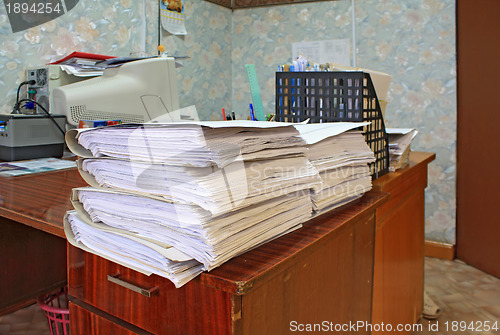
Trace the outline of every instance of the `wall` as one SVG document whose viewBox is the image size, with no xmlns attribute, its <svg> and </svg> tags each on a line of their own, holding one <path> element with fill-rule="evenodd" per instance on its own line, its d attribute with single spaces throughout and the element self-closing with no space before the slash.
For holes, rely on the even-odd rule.
<svg viewBox="0 0 500 335">
<path fill-rule="evenodd" d="M 426 235 L 428 239 L 452 243 L 455 241 L 455 165 L 456 127 L 455 19 L 455 0 L 356 0 L 357 65 L 386 72 L 393 76 L 386 115 L 388 127 L 417 127 L 420 132 L 413 145 L 414 150 L 437 152 L 437 160 L 430 165 L 429 184 L 426 194 Z M 291 61 L 291 43 L 297 41 L 351 38 L 351 22 L 350 1 L 344 0 L 244 9 L 234 11 L 200 0 L 187 0 L 185 6 L 188 35 L 184 38 L 162 35 L 162 41 L 173 55 L 189 55 L 191 59 L 183 61 L 185 67 L 178 70 L 178 80 L 181 106 L 196 105 L 202 119 L 219 119 L 221 107 L 235 111 L 239 118 L 247 118 L 250 96 L 244 64 L 255 64 L 266 113 L 274 110 L 274 73 L 278 65 Z M 14 101 L 17 84 L 23 80 L 25 66 L 40 65 L 59 58 L 74 50 L 122 56 L 141 50 L 140 24 L 142 1 L 81 0 L 70 13 L 36 28 L 12 34 L 3 5 L 0 9 L 0 113 L 10 113 Z M 147 0 L 147 53 L 156 55 L 157 39 L 157 0 Z"/>
<path fill-rule="evenodd" d="M 388 127 L 415 127 L 420 131 L 411 147 L 415 150 L 435 152 L 438 158 L 429 166 L 429 184 L 426 194 L 426 238 L 449 243 L 455 243 L 456 89 L 455 53 L 455 0 L 356 0 L 357 66 L 385 72 L 393 76 L 388 99 L 389 103 L 386 112 L 386 122 Z M 244 64 L 255 64 L 266 114 L 274 110 L 274 74 L 278 64 L 291 63 L 292 42 L 351 38 L 351 1 L 327 1 L 321 2 L 236 10 L 233 17 L 233 108 L 246 118 L 251 99 Z"/>
<path fill-rule="evenodd" d="M 163 41 L 167 51 L 172 51 L 172 55 L 188 55 L 190 59 L 181 61 L 185 66 L 178 70 L 178 80 L 180 96 L 180 107 L 196 105 L 200 118 L 207 120 L 221 120 L 221 109 L 231 110 L 232 81 L 231 76 L 231 46 L 232 40 L 231 31 L 232 25 L 231 10 L 205 1 L 197 0 L 189 0 L 185 2 L 186 26 L 188 35 L 183 38 L 172 36 L 168 37 L 163 32 Z M 154 11 L 155 18 L 158 13 Z M 152 26 L 157 27 L 156 22 Z"/>
<path fill-rule="evenodd" d="M 12 33 L 3 2 L 0 6 L 0 113 L 10 113 L 15 100 L 17 85 L 25 79 L 25 67 L 42 65 L 61 58 L 74 51 L 79 51 L 117 56 L 129 56 L 142 50 L 141 33 L 142 1 L 123 0 L 119 1 L 101 0 L 80 0 L 76 7 L 59 18 L 28 30 Z M 228 102 L 230 109 L 231 93 L 231 73 L 228 67 L 231 55 L 231 10 L 201 0 L 187 1 L 185 7 L 188 36 L 182 38 L 162 33 L 162 42 L 173 55 L 187 55 L 192 58 L 183 62 L 186 66 L 178 70 L 178 78 L 181 106 L 196 105 L 203 118 L 219 117 L 223 102 Z M 147 28 L 146 54 L 157 55 L 158 33 L 157 16 L 158 4 L 157 0 L 146 0 Z"/>
<path fill-rule="evenodd" d="M 426 191 L 426 239 L 450 243 L 455 243 L 456 175 L 456 109 L 456 91 L 455 0 L 429 0 L 381 1 L 367 1 L 366 6 L 359 6 L 364 9 L 359 24 L 360 37 L 358 41 L 359 55 L 358 64 L 390 73 L 393 77 L 386 115 L 388 125 L 392 127 L 416 127 L 419 131 L 412 148 L 416 150 L 436 152 L 436 160 L 429 167 L 429 185 Z"/>
</svg>

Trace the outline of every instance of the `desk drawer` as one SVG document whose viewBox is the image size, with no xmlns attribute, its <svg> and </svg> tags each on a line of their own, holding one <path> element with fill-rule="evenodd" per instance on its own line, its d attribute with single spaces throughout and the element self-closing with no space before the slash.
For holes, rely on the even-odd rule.
<svg viewBox="0 0 500 335">
<path fill-rule="evenodd" d="M 70 295 L 111 315 L 155 334 L 231 334 L 231 308 L 233 296 L 231 294 L 202 285 L 196 279 L 178 289 L 168 280 L 157 275 L 147 276 L 71 246 L 68 246 L 69 290 Z"/>
<path fill-rule="evenodd" d="M 143 331 L 137 328 L 132 330 L 121 322 L 121 325 L 110 320 L 96 313 L 93 313 L 86 309 L 70 302 L 70 314 L 72 319 L 78 320 L 78 322 L 70 322 L 70 334 L 82 334 L 105 335 L 113 334 L 114 335 L 134 335 L 138 334 L 145 335 L 151 335 L 151 333 Z"/>
</svg>

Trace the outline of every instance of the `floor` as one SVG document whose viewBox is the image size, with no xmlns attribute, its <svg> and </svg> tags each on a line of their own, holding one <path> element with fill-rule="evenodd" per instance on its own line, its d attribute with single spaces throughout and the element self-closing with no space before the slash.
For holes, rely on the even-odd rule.
<svg viewBox="0 0 500 335">
<path fill-rule="evenodd" d="M 500 280 L 458 261 L 449 261 L 432 258 L 425 258 L 425 289 L 429 296 L 441 309 L 441 316 L 436 320 L 430 321 L 426 319 L 421 319 L 422 330 L 413 333 L 415 335 L 426 335 L 455 334 L 465 335 L 479 334 L 483 335 L 500 334 Z M 14 313 L 0 317 L 0 335 L 50 335 L 45 317 L 42 310 L 35 304 Z M 486 327 L 485 321 L 489 321 L 490 326 L 497 323 L 499 330 L 495 331 L 481 331 L 477 328 L 461 330 L 461 321 L 465 321 L 468 327 L 473 320 L 475 327 Z"/>
<path fill-rule="evenodd" d="M 49 330 L 47 320 L 43 311 L 35 304 L 10 314 L 0 317 L 0 335 L 49 335 L 51 334 Z"/>
<path fill-rule="evenodd" d="M 483 335 L 500 334 L 500 279 L 487 274 L 459 261 L 449 261 L 433 258 L 426 258 L 425 265 L 425 289 L 429 297 L 440 307 L 442 314 L 437 320 L 431 321 L 421 318 L 422 331 L 414 332 L 415 335 L 456 334 L 479 334 Z M 488 322 L 492 326 L 496 323 L 497 330 L 486 331 Z"/>
</svg>

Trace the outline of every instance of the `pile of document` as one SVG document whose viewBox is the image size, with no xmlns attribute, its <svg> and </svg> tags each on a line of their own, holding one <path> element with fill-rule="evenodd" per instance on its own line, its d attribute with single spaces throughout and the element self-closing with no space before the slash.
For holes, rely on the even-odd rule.
<svg viewBox="0 0 500 335">
<path fill-rule="evenodd" d="M 226 121 L 220 122 L 130 124 L 100 128 L 71 130 L 66 134 L 68 146 L 80 158 L 77 162 L 80 173 L 89 186 L 74 189 L 71 198 L 75 210 L 67 213 L 65 220 L 65 232 L 71 244 L 145 274 L 156 274 L 168 278 L 179 288 L 204 270 L 209 271 L 236 256 L 282 235 L 297 229 L 315 213 L 338 206 L 358 197 L 372 187 L 367 163 L 372 161 L 373 155 L 359 132 L 344 132 L 361 124 L 335 124 L 296 125 L 274 122 Z"/>
<path fill-rule="evenodd" d="M 201 264 L 188 255 L 177 250 L 166 243 L 162 243 L 155 239 L 149 239 L 134 232 L 122 229 L 117 229 L 100 222 L 93 222 L 88 215 L 81 211 L 70 211 L 66 213 L 64 224 L 65 233 L 69 243 L 86 251 L 97 255 L 145 274 L 149 275 L 154 273 L 169 279 L 174 283 L 176 287 L 180 287 L 203 271 Z"/>
<path fill-rule="evenodd" d="M 311 190 L 311 199 L 313 203 L 313 208 L 316 215 L 343 205 L 360 197 L 372 188 L 370 170 L 368 164 L 374 162 L 375 158 L 373 153 L 365 141 L 361 131 L 351 131 L 342 133 L 338 135 L 329 137 L 321 141 L 308 145 L 307 157 L 317 170 L 321 180 L 321 184 L 316 184 Z"/>
<path fill-rule="evenodd" d="M 393 172 L 399 169 L 403 168 L 409 164 L 409 158 L 411 150 L 411 143 L 417 134 L 419 132 L 415 129 L 409 128 L 385 128 L 389 138 L 389 156 L 390 162 L 389 167 L 389 171 Z"/>
<path fill-rule="evenodd" d="M 210 127 L 198 124 L 149 124 L 87 129 L 68 133 L 68 144 L 74 153 L 81 157 L 78 163 L 81 174 L 91 187 L 73 189 L 72 200 L 76 211 L 68 214 L 66 224 L 70 242 L 87 247 L 102 256 L 146 273 L 154 273 L 169 278 L 179 287 L 204 270 L 209 270 L 248 250 L 299 227 L 301 223 L 309 219 L 312 211 L 309 189 L 320 182 L 317 172 L 305 156 L 306 149 L 304 141 L 294 127 L 274 124 L 272 128 L 237 127 Z M 112 244 L 113 234 L 129 241 Z"/>
</svg>

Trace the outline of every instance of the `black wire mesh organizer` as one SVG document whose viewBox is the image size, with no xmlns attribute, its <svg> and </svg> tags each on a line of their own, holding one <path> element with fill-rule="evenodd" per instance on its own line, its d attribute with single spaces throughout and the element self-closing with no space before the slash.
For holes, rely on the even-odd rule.
<svg viewBox="0 0 500 335">
<path fill-rule="evenodd" d="M 356 122 L 369 121 L 370 125 L 363 127 L 363 134 L 366 142 L 374 153 L 376 161 L 369 166 L 374 179 L 389 171 L 389 161 L 388 138 L 385 128 L 383 116 L 373 83 L 369 74 L 364 72 L 276 72 L 276 105 L 275 120 L 283 122 L 300 122 L 310 119 L 310 123 L 333 122 Z"/>
</svg>

